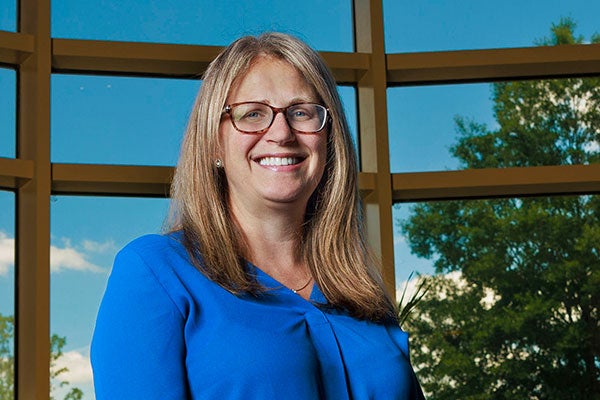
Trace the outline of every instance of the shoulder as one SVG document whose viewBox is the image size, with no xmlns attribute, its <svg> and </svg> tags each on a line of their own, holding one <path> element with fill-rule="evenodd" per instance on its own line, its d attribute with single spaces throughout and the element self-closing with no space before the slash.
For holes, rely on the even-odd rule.
<svg viewBox="0 0 600 400">
<path fill-rule="evenodd" d="M 179 254 L 177 243 L 167 236 L 149 235 L 134 240 L 125 246 L 117 255 L 97 316 L 91 348 L 91 354 L 97 398 L 109 399 L 118 398 L 186 398 L 184 326 L 189 316 L 190 302 L 186 288 L 176 273 L 177 265 L 183 271 L 185 263 Z"/>
<path fill-rule="evenodd" d="M 187 283 L 194 283 L 193 287 L 198 289 L 200 285 L 204 285 L 206 280 L 200 272 L 190 261 L 186 250 L 176 233 L 163 235 L 155 234 L 142 236 L 130 242 L 117 253 L 109 279 L 108 289 L 125 288 L 129 291 L 134 287 L 144 292 L 163 293 L 172 298 L 179 308 L 187 308 L 181 304 L 189 295 L 190 285 Z"/>
<path fill-rule="evenodd" d="M 133 240 L 123 247 L 120 252 L 133 252 L 142 255 L 150 255 L 155 256 L 163 253 L 176 252 L 180 250 L 184 250 L 183 246 L 180 240 L 180 235 L 176 233 L 169 234 L 152 234 L 144 235 Z"/>
<path fill-rule="evenodd" d="M 151 269 L 157 272 L 165 267 L 173 267 L 181 264 L 185 265 L 189 264 L 189 258 L 177 232 L 176 233 L 162 235 L 158 234 L 150 234 L 139 237 L 130 242 L 119 251 L 116 256 L 115 265 L 120 264 L 122 260 L 127 260 L 129 264 L 131 261 L 136 260 L 144 264 Z"/>
</svg>

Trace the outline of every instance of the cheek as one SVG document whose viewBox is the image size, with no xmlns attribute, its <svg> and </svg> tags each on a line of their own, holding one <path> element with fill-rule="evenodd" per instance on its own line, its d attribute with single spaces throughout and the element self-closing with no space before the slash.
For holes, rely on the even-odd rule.
<svg viewBox="0 0 600 400">
<path fill-rule="evenodd" d="M 221 148 L 220 153 L 224 161 L 229 160 L 233 162 L 248 158 L 251 150 L 259 139 L 259 137 L 252 135 L 244 135 L 237 132 L 226 129 L 220 131 L 221 138 L 220 136 Z"/>
</svg>

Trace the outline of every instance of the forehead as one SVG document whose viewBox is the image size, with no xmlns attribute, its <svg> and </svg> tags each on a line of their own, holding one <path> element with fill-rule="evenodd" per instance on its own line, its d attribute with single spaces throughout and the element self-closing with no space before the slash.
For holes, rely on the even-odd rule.
<svg viewBox="0 0 600 400">
<path fill-rule="evenodd" d="M 297 100 L 316 101 L 318 97 L 315 90 L 307 81 L 303 75 L 295 66 L 284 60 L 272 56 L 262 55 L 255 58 L 249 68 L 240 76 L 234 81 L 230 89 L 228 97 L 228 102 L 251 101 L 262 101 L 276 105 L 282 101 L 286 102 L 293 99 Z"/>
</svg>

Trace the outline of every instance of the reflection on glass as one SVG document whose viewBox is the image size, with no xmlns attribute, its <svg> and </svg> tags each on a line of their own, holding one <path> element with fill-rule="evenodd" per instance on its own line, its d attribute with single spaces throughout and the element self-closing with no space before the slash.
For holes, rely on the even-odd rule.
<svg viewBox="0 0 600 400">
<path fill-rule="evenodd" d="M 197 92 L 200 85 L 200 81 L 182 80 L 72 75 L 52 75 L 52 162 L 68 162 L 157 165 L 174 165 L 178 155 L 180 142 Z"/>
<path fill-rule="evenodd" d="M 52 372 L 66 366 L 68 370 L 54 377 L 53 382 L 54 398 L 61 398 L 74 389 L 83 390 L 86 399 L 93 398 L 93 390 L 91 369 L 89 361 L 89 348 L 98 308 L 116 252 L 128 242 L 138 236 L 149 233 L 160 233 L 168 206 L 168 199 L 85 197 L 72 197 L 60 196 L 53 198 L 51 205 L 51 303 L 50 308 L 51 332 L 66 341 L 62 348 L 63 356 L 58 359 Z M 60 387 L 60 382 L 69 381 L 69 385 Z"/>
<path fill-rule="evenodd" d="M 562 18 L 569 18 L 577 25 L 576 36 L 583 35 L 585 44 L 595 34 L 600 32 L 597 15 L 600 15 L 600 2 L 584 0 L 558 1 L 534 0 L 525 2 L 518 0 L 503 0 L 500 8 L 497 2 L 470 0 L 458 2 L 395 0 L 383 0 L 386 52 L 391 53 L 498 48 L 523 47 L 533 46 L 548 35 L 553 24 L 559 24 Z"/>
<path fill-rule="evenodd" d="M 600 196 L 582 196 L 495 199 L 491 200 L 430 202 L 402 206 L 396 210 L 399 247 L 409 247 L 416 257 L 427 259 L 437 275 L 427 281 L 430 289 L 414 310 L 404 328 L 412 333 L 413 361 L 420 369 L 417 373 L 429 397 L 439 399 L 466 398 L 475 394 L 492 399 L 495 393 L 502 393 L 511 398 L 593 398 L 597 388 L 599 350 L 595 339 L 600 332 L 599 298 L 600 260 Z"/>
<path fill-rule="evenodd" d="M 132 0 L 117 0 L 98 2 L 89 2 L 74 0 L 65 0 L 52 3 L 52 37 L 125 41 L 160 42 L 225 46 L 240 36 L 267 31 L 283 31 L 300 37 L 318 50 L 337 51 L 353 51 L 352 1 L 348 0 L 337 0 L 325 2 L 318 0 L 305 0 L 300 4 L 293 2 L 226 2 L 211 0 L 185 0 L 154 2 L 149 3 Z"/>
<path fill-rule="evenodd" d="M 17 2 L 16 0 L 0 0 L 0 30 L 15 32 L 16 30 L 17 14 L 16 10 Z"/>
<path fill-rule="evenodd" d="M 0 190 L 0 373 L 0 398 L 12 399 L 14 376 L 14 322 L 15 306 L 14 302 L 15 290 L 15 269 L 14 264 L 15 256 L 15 197 L 13 193 Z"/>
<path fill-rule="evenodd" d="M 584 164 L 600 162 L 600 77 L 529 81 L 502 82 L 486 85 L 460 85 L 389 89 L 390 160 L 393 172 L 420 171 L 472 168 L 492 168 Z M 486 102 L 484 94 L 487 90 L 491 99 Z"/>
<path fill-rule="evenodd" d="M 16 91 L 16 73 L 13 69 L 0 68 L 0 157 L 7 157 L 14 158 L 16 153 Z"/>
</svg>

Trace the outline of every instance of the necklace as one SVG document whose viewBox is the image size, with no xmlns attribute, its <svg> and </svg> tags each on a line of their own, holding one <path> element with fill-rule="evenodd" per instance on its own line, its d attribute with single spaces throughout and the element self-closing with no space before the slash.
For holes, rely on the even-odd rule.
<svg viewBox="0 0 600 400">
<path fill-rule="evenodd" d="M 310 284 L 313 279 L 312 276 L 311 276 L 307 282 L 301 287 L 297 289 L 290 288 L 291 291 L 296 294 L 300 291 L 304 289 Z"/>
</svg>

